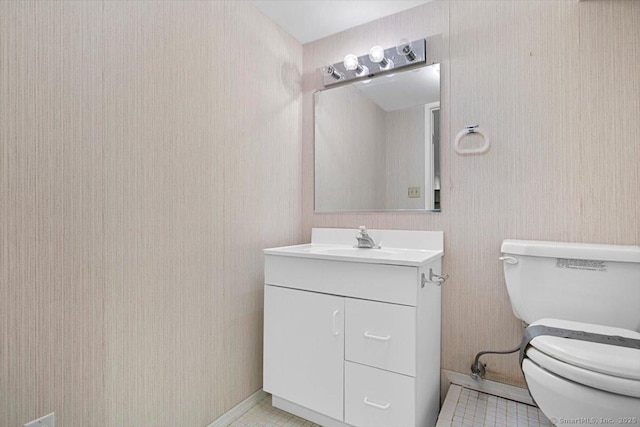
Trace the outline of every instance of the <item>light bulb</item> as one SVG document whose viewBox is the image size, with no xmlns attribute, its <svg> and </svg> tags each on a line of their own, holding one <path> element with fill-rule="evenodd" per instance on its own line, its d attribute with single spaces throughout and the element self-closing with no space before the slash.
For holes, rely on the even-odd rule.
<svg viewBox="0 0 640 427">
<path fill-rule="evenodd" d="M 399 44 L 396 48 L 397 53 L 400 55 L 405 56 L 405 57 L 408 61 L 412 61 L 416 59 L 416 56 L 412 49 L 412 44 L 408 39 L 404 38 L 400 40 Z"/>
<path fill-rule="evenodd" d="M 343 62 L 346 69 L 350 71 L 356 70 L 359 66 L 359 62 L 357 57 L 356 56 L 352 54 L 347 54 L 349 55 L 346 55 Z"/>
<path fill-rule="evenodd" d="M 369 53 L 369 57 L 372 62 L 377 63 L 381 62 L 384 58 L 384 49 L 381 47 L 376 45 L 371 48 Z"/>
<path fill-rule="evenodd" d="M 381 70 L 385 70 L 389 69 L 393 67 L 393 62 L 385 57 L 385 52 L 383 48 L 379 46 L 373 46 L 370 50 L 369 55 L 369 59 L 374 63 L 378 63 Z"/>
<path fill-rule="evenodd" d="M 356 76 L 362 76 L 369 73 L 369 71 L 367 67 L 359 64 L 358 57 L 352 54 L 345 55 L 345 57 L 343 62 L 345 69 L 351 71 L 355 71 Z"/>
<path fill-rule="evenodd" d="M 406 38 L 402 38 L 399 42 L 398 46 L 396 48 L 397 53 L 401 55 L 406 56 L 411 50 L 412 46 L 411 42 L 407 39 Z"/>
</svg>

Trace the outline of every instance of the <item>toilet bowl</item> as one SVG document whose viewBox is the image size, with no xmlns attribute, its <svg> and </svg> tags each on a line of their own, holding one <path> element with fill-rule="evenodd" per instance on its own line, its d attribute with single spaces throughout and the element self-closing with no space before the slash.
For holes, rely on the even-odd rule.
<svg viewBox="0 0 640 427">
<path fill-rule="evenodd" d="M 504 240 L 502 247 L 506 283 L 514 314 L 531 326 L 541 325 L 565 330 L 586 332 L 603 336 L 640 340 L 640 246 L 626 246 L 573 244 L 550 242 Z M 640 424 L 640 349 L 615 345 L 615 340 L 596 342 L 550 335 L 537 335 L 529 343 L 522 360 L 522 369 L 530 394 L 543 413 L 556 425 L 590 426 L 595 425 L 629 425 Z"/>
</svg>

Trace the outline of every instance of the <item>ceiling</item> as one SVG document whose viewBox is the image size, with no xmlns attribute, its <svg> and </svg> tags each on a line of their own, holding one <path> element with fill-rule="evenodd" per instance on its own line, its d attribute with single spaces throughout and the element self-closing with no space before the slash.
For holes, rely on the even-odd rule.
<svg viewBox="0 0 640 427">
<path fill-rule="evenodd" d="M 403 72 L 388 74 L 374 79 L 362 81 L 352 84 L 355 88 L 359 90 L 368 98 L 385 111 L 389 112 L 432 103 L 440 101 L 440 67 L 438 63 L 428 66 Z"/>
<path fill-rule="evenodd" d="M 297 0 L 251 0 L 253 4 L 272 20 L 301 43 L 305 44 L 365 23 L 412 8 L 432 0 Z"/>
</svg>

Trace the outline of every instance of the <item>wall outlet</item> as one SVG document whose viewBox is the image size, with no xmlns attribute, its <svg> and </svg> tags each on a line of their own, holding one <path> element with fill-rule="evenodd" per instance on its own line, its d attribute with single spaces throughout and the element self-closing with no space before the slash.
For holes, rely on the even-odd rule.
<svg viewBox="0 0 640 427">
<path fill-rule="evenodd" d="M 49 414 L 44 416 L 38 419 L 32 421 L 25 424 L 24 425 L 23 427 L 55 427 L 55 413 L 51 413 Z"/>
<path fill-rule="evenodd" d="M 420 186 L 416 186 L 414 187 L 408 187 L 408 197 L 411 198 L 420 198 L 421 188 Z"/>
</svg>

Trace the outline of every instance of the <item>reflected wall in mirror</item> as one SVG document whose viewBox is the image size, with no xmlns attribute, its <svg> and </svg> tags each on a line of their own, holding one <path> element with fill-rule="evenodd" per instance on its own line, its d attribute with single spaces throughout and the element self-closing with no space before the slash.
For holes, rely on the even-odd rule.
<svg viewBox="0 0 640 427">
<path fill-rule="evenodd" d="M 315 212 L 402 210 L 439 210 L 440 175 L 439 148 L 440 124 L 440 80 L 439 63 L 428 66 L 385 75 L 321 91 L 314 93 L 315 139 Z"/>
</svg>

